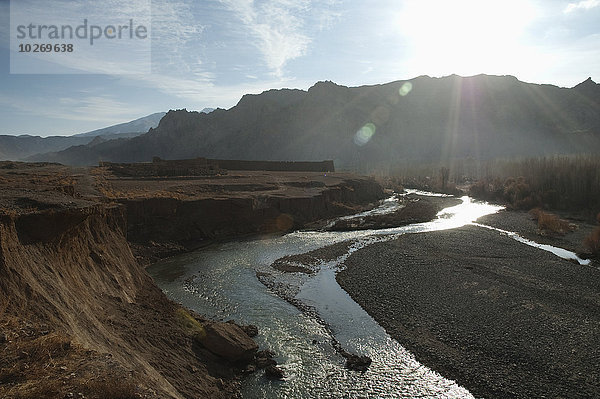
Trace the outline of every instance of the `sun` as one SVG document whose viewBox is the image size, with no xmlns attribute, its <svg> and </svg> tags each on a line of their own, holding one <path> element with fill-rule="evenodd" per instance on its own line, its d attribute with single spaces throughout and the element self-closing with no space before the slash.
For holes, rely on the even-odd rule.
<svg viewBox="0 0 600 399">
<path fill-rule="evenodd" d="M 523 35 L 527 27 L 535 18 L 535 10 L 531 3 L 524 0 L 489 1 L 483 0 L 458 0 L 452 1 L 418 0 L 405 3 L 397 21 L 399 31 L 408 42 L 410 49 L 409 59 L 413 68 L 435 75 L 454 73 L 466 75 L 510 70 L 514 65 L 523 64 L 523 58 L 528 58 L 527 48 L 523 40 Z"/>
</svg>

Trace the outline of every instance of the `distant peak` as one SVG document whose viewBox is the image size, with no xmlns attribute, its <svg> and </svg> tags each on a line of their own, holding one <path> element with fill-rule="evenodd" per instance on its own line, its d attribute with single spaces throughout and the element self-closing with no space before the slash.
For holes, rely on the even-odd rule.
<svg viewBox="0 0 600 399">
<path fill-rule="evenodd" d="M 319 81 L 307 90 L 310 93 L 335 92 L 341 90 L 348 89 L 348 87 L 341 85 L 335 83 L 329 80 L 324 81 Z"/>
<path fill-rule="evenodd" d="M 343 87 L 330 80 L 326 80 L 324 81 L 319 81 L 312 86 L 313 87 Z"/>
<path fill-rule="evenodd" d="M 575 88 L 588 87 L 596 86 L 597 84 L 597 83 L 593 81 L 591 77 L 589 77 L 584 81 L 575 86 Z"/>
</svg>

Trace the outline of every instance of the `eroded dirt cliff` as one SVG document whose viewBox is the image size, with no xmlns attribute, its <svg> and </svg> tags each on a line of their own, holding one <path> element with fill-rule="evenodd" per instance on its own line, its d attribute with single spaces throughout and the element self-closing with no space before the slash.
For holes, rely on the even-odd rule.
<svg viewBox="0 0 600 399">
<path fill-rule="evenodd" d="M 313 222 L 355 212 L 384 197 L 381 186 L 372 179 L 343 173 L 289 172 L 263 172 L 229 171 L 227 175 L 195 178 L 120 178 L 111 174 L 105 169 L 97 169 L 100 188 L 107 197 L 125 205 L 127 209 L 128 240 L 134 244 L 135 253 L 142 258 L 150 255 L 150 260 L 197 248 L 215 240 L 223 240 L 252 235 L 280 233 L 303 228 Z"/>
<path fill-rule="evenodd" d="M 167 299 L 132 255 L 126 237 L 126 209 L 123 205 L 98 202 L 80 192 L 87 188 L 78 185 L 80 176 L 68 181 L 74 190 L 60 190 L 55 181 L 40 178 L 46 171 L 50 177 L 62 173 L 69 177 L 71 172 L 61 167 L 42 165 L 37 167 L 18 165 L 0 181 L 11 188 L 3 191 L 0 221 L 0 346 L 3 354 L 0 364 L 0 396 L 8 398 L 54 398 L 82 394 L 88 397 L 166 397 L 174 398 L 227 397 L 235 395 L 235 368 L 225 359 L 214 354 L 198 342 L 197 331 L 190 332 L 187 320 L 181 320 L 181 308 Z M 213 324 L 202 319 L 194 322 L 201 331 Z M 20 196 L 7 196 L 16 189 Z M 37 183 L 23 183 L 29 177 Z"/>
<path fill-rule="evenodd" d="M 214 398 L 235 397 L 237 380 L 243 366 L 255 356 L 257 348 L 245 330 L 234 324 L 213 322 L 192 314 L 166 298 L 134 256 L 127 238 L 142 243 L 137 248 L 142 252 L 153 246 L 186 250 L 205 240 L 234 237 L 245 234 L 285 231 L 324 217 L 349 211 L 353 207 L 379 198 L 382 194 L 379 186 L 369 180 L 340 177 L 326 181 L 296 176 L 263 177 L 250 183 L 238 176 L 236 188 L 214 179 L 211 183 L 194 181 L 140 182 L 119 180 L 111 182 L 101 172 L 44 164 L 7 163 L 0 163 L 0 363 L 0 397 L 15 398 L 109 397 L 114 398 Z"/>
</svg>

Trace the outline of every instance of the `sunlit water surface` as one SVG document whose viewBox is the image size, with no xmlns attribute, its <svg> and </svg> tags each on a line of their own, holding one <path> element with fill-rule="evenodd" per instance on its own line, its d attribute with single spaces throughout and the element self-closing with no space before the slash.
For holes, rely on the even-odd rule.
<svg viewBox="0 0 600 399">
<path fill-rule="evenodd" d="M 243 380 L 242 391 L 244 398 L 473 398 L 468 391 L 417 362 L 411 354 L 388 335 L 336 282 L 335 276 L 340 264 L 353 252 L 372 243 L 390 240 L 401 234 L 450 229 L 474 222 L 478 217 L 497 212 L 501 207 L 473 201 L 468 197 L 462 197 L 462 204 L 441 211 L 436 220 L 392 229 L 346 232 L 297 232 L 278 237 L 226 243 L 157 263 L 149 270 L 157 283 L 172 299 L 213 319 L 233 319 L 241 323 L 258 325 L 260 333 L 256 339 L 261 347 L 273 350 L 281 367 L 287 373 L 284 381 L 268 381 L 259 371 Z M 350 239 L 353 243 L 344 254 L 334 261 L 322 264 L 316 274 L 309 276 L 297 273 L 273 273 L 271 263 L 285 255 L 298 254 Z M 365 373 L 347 370 L 344 359 L 333 349 L 332 338 L 348 351 L 372 357 L 373 363 Z M 304 312 L 277 296 L 257 279 L 257 274 L 268 275 L 280 286 L 286 286 L 303 305 Z M 400 207 L 397 196 L 382 202 L 381 207 L 361 215 L 392 212 Z"/>
</svg>

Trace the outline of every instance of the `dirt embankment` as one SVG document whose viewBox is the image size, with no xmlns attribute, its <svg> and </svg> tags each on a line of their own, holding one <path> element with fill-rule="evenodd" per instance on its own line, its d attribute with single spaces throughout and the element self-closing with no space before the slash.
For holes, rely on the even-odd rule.
<svg viewBox="0 0 600 399">
<path fill-rule="evenodd" d="M 0 396 L 8 398 L 107 397 L 122 398 L 215 398 L 236 396 L 236 381 L 246 363 L 259 356 L 256 345 L 249 337 L 257 332 L 228 323 L 215 323 L 188 312 L 172 302 L 156 286 L 132 253 L 127 236 L 140 238 L 142 251 L 151 245 L 175 245 L 184 249 L 195 233 L 202 232 L 201 240 L 272 230 L 264 226 L 276 226 L 275 232 L 348 208 L 337 201 L 376 199 L 381 191 L 376 185 L 362 194 L 362 184 L 318 182 L 292 179 L 283 184 L 275 182 L 270 196 L 252 197 L 252 201 L 231 193 L 225 184 L 222 190 L 178 181 L 176 191 L 168 191 L 169 183 L 125 182 L 121 185 L 125 206 L 106 194 L 107 187 L 101 176 L 92 176 L 87 169 L 72 169 L 56 165 L 7 163 L 0 163 L 0 334 Z M 264 185 L 246 185 L 245 191 L 264 191 Z M 207 211 L 197 209 L 211 204 L 209 197 L 218 203 Z M 245 211 L 252 211 L 254 216 L 243 218 Z M 226 232 L 218 232 L 222 222 Z M 254 222 L 249 230 L 243 224 Z M 241 218 L 227 216 L 228 211 Z"/>
<path fill-rule="evenodd" d="M 356 212 L 385 197 L 381 186 L 372 179 L 343 173 L 288 172 L 254 172 L 230 171 L 224 176 L 190 178 L 132 179 L 116 177 L 105 170 L 98 170 L 102 193 L 127 207 L 128 239 L 132 244 L 136 255 L 146 258 L 146 262 L 194 249 L 216 240 L 224 240 L 254 235 L 280 233 L 302 228 L 316 221 Z"/>
<path fill-rule="evenodd" d="M 236 391 L 235 377 L 239 372 L 234 363 L 256 351 L 256 345 L 238 326 L 193 319 L 163 294 L 133 256 L 126 239 L 126 209 L 120 205 L 105 204 L 95 200 L 93 187 L 83 183 L 88 179 L 60 166 L 42 165 L 1 164 L 0 183 L 4 186 L 0 200 L 2 207 L 0 219 L 0 347 L 3 355 L 0 361 L 0 397 L 8 398 L 108 397 L 189 398 L 234 396 Z M 235 345 L 226 339 L 238 340 Z"/>
</svg>

